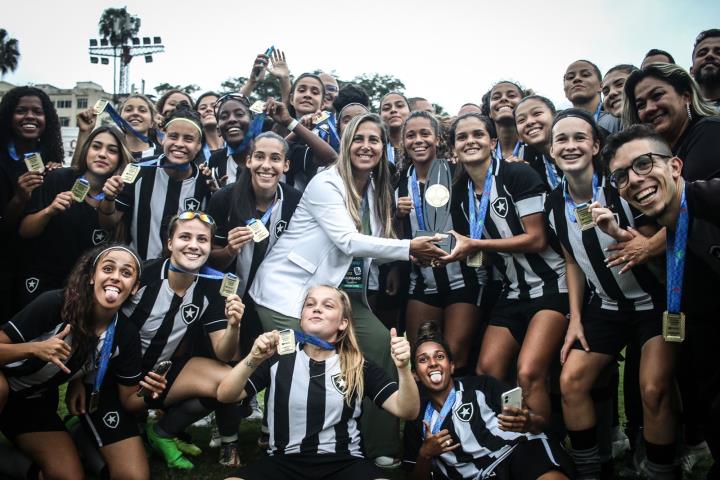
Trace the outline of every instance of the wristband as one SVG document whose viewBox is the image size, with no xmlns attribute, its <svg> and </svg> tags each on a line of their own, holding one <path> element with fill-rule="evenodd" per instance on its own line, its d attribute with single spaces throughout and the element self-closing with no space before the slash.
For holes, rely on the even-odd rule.
<svg viewBox="0 0 720 480">
<path fill-rule="evenodd" d="M 290 123 L 288 124 L 287 128 L 291 133 L 296 128 L 299 123 L 300 122 L 296 119 L 292 119 Z"/>
</svg>

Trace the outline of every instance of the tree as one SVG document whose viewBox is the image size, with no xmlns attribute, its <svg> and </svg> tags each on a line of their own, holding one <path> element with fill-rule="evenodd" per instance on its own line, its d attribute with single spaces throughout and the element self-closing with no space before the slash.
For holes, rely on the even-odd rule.
<svg viewBox="0 0 720 480">
<path fill-rule="evenodd" d="M 370 98 L 371 108 L 375 111 L 379 110 L 381 98 L 386 94 L 393 91 L 404 92 L 405 86 L 401 80 L 391 75 L 383 75 L 375 73 L 373 74 L 363 74 L 355 77 L 350 81 L 365 89 Z"/>
<path fill-rule="evenodd" d="M 277 99 L 281 99 L 281 93 L 279 83 L 277 79 L 273 77 L 268 78 L 267 75 L 265 78 L 256 84 L 250 97 L 251 104 L 257 100 L 266 100 L 269 96 Z M 223 92 L 239 92 L 241 87 L 246 83 L 248 77 L 236 77 L 234 78 L 230 78 L 221 83 L 221 88 Z"/>
<path fill-rule="evenodd" d="M 16 71 L 18 64 L 18 60 L 20 56 L 18 45 L 18 41 L 14 38 L 10 38 L 8 32 L 4 29 L 0 29 L 0 77 L 2 77 L 9 72 Z"/>
<path fill-rule="evenodd" d="M 104 11 L 101 17 L 98 25 L 99 29 L 99 33 L 104 39 L 108 40 L 111 46 L 116 47 L 122 46 L 129 42 L 131 38 L 136 36 L 139 30 L 141 22 L 139 17 L 132 15 L 128 13 L 126 7 L 121 8 L 109 8 Z"/>
<path fill-rule="evenodd" d="M 160 97 L 166 92 L 170 90 L 179 90 L 184 92 L 190 95 L 201 89 L 197 84 L 190 84 L 183 87 L 179 85 L 174 85 L 167 83 L 162 83 L 153 88 Z"/>
</svg>

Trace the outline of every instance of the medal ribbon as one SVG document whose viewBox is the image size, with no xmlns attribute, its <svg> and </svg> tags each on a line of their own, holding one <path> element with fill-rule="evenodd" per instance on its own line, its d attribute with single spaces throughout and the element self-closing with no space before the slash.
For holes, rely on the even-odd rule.
<svg viewBox="0 0 720 480">
<path fill-rule="evenodd" d="M 245 133 L 242 143 L 238 147 L 234 148 L 228 144 L 226 147 L 227 155 L 230 156 L 237 152 L 242 152 L 247 149 L 251 141 L 261 133 L 262 133 L 263 126 L 266 115 L 262 113 L 256 115 Z"/>
<path fill-rule="evenodd" d="M 687 207 L 686 192 L 683 188 L 681 199 L 680 209 L 675 231 L 674 233 L 668 229 L 666 243 L 667 277 L 667 309 L 669 313 L 680 313 L 682 291 L 684 275 L 685 257 L 687 242 L 689 223 L 689 216 Z"/>
<path fill-rule="evenodd" d="M 192 167 L 190 165 L 191 162 L 179 165 L 165 163 L 163 165 L 162 160 L 166 157 L 163 153 L 161 156 L 156 159 L 140 162 L 133 163 L 138 167 L 155 168 L 172 169 L 176 169 L 182 171 L 186 170 Z"/>
<path fill-rule="evenodd" d="M 555 189 L 559 183 L 559 180 L 554 166 L 547 157 L 544 155 L 542 156 L 548 179 L 552 189 Z"/>
<path fill-rule="evenodd" d="M 389 163 L 393 164 L 394 166 L 395 162 L 395 153 L 394 148 L 390 142 L 386 146 L 386 155 Z"/>
<path fill-rule="evenodd" d="M 446 399 L 435 423 L 432 427 L 431 433 L 435 436 L 440 430 L 443 422 L 454 405 L 457 393 L 454 387 Z M 430 425 L 434 409 L 431 402 L 429 401 L 426 407 L 424 417 L 425 422 Z M 425 438 L 427 429 L 423 424 L 423 436 Z"/>
<path fill-rule="evenodd" d="M 565 179 L 563 179 L 563 192 L 566 205 L 566 209 L 568 217 L 573 223 L 578 223 L 575 214 L 575 209 L 586 204 L 579 205 L 579 206 L 575 204 L 569 193 L 569 188 Z M 599 191 L 599 181 L 598 176 L 594 172 L 592 180 L 592 188 L 593 194 L 591 203 L 596 201 Z"/>
<path fill-rule="evenodd" d="M 147 136 L 142 134 L 134 129 L 126 120 L 122 118 L 110 103 L 108 101 L 103 111 L 99 113 L 107 112 L 115 124 L 121 128 L 122 130 L 131 134 L 143 142 L 152 145 L 151 141 Z"/>
<path fill-rule="evenodd" d="M 479 209 L 476 201 L 475 190 L 475 186 L 472 179 L 468 179 L 468 190 L 470 230 L 471 238 L 476 239 L 482 238 L 482 234 L 492 188 L 493 168 L 493 164 L 491 160 L 487 170 L 484 182 L 483 190 L 480 201 Z"/>
<path fill-rule="evenodd" d="M 301 331 L 293 330 L 295 335 L 296 342 L 303 343 L 307 343 L 328 350 L 335 350 L 335 344 L 326 341 L 309 334 L 307 334 Z"/>
<path fill-rule="evenodd" d="M 502 149 L 499 140 L 496 146 L 495 155 L 496 159 L 502 159 Z M 519 153 L 522 146 L 522 143 L 519 141 L 517 141 L 513 149 L 513 151 L 512 155 L 517 157 Z"/>
<path fill-rule="evenodd" d="M 224 278 L 224 274 L 219 271 L 207 266 L 203 266 L 198 272 L 192 272 L 188 271 L 176 266 L 171 262 L 169 264 L 169 270 L 175 272 L 187 274 L 209 279 L 216 280 L 221 280 Z"/>
<path fill-rule="evenodd" d="M 337 131 L 335 114 L 330 113 L 330 115 L 323 121 L 316 125 L 313 131 L 325 141 L 337 152 L 339 152 L 340 146 L 340 138 Z M 324 129 L 320 128 L 323 125 L 327 125 L 328 131 Z"/>
<path fill-rule="evenodd" d="M 411 177 L 411 185 L 413 205 L 415 212 L 417 220 L 419 230 L 426 230 L 422 202 L 421 200 L 419 186 L 416 173 L 416 170 L 413 166 L 413 171 Z"/>
<path fill-rule="evenodd" d="M 602 102 L 600 101 L 593 115 L 595 122 L 596 122 L 599 120 L 600 114 L 602 110 Z"/>
<path fill-rule="evenodd" d="M 271 215 L 274 208 L 277 203 L 277 199 L 275 199 L 264 214 L 262 216 L 260 219 L 254 218 L 250 219 L 246 221 L 246 225 L 249 225 L 259 220 L 261 223 L 265 225 L 269 220 Z"/>
<path fill-rule="evenodd" d="M 117 320 L 117 313 L 106 331 L 100 356 L 100 360 L 93 388 L 93 394 L 97 395 L 104 379 L 112 353 L 112 349 Z"/>
</svg>

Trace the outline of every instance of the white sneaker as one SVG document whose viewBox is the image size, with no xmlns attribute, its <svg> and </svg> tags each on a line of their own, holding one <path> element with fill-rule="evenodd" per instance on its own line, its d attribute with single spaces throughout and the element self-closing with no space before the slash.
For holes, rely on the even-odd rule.
<svg viewBox="0 0 720 480">
<path fill-rule="evenodd" d="M 218 429 L 216 425 L 212 426 L 210 441 L 209 439 L 209 447 L 212 448 L 217 448 L 221 446 L 222 444 L 221 437 L 220 437 Z"/>
<path fill-rule="evenodd" d="M 690 474 L 695 466 L 703 459 L 711 456 L 706 442 L 704 441 L 695 446 L 689 445 L 684 446 L 681 454 L 680 461 L 682 469 L 686 474 Z"/>
<path fill-rule="evenodd" d="M 206 416 L 200 419 L 193 424 L 193 426 L 198 427 L 206 427 L 211 425 L 214 424 L 215 420 L 215 415 L 213 411 Z"/>
<path fill-rule="evenodd" d="M 617 426 L 613 428 L 612 435 L 612 458 L 617 458 L 621 457 L 624 453 L 630 450 L 630 441 L 621 426 Z"/>
<path fill-rule="evenodd" d="M 401 463 L 399 459 L 388 456 L 379 456 L 374 459 L 374 462 L 377 467 L 387 469 L 394 469 L 400 467 Z"/>
<path fill-rule="evenodd" d="M 257 394 L 251 398 L 250 402 L 250 406 L 253 412 L 247 417 L 247 420 L 252 421 L 261 421 L 263 417 L 263 411 L 257 399 Z"/>
</svg>

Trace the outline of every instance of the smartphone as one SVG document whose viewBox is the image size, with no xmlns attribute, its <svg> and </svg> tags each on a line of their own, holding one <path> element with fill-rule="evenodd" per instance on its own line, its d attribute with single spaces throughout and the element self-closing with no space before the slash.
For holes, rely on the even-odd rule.
<svg viewBox="0 0 720 480">
<path fill-rule="evenodd" d="M 274 45 L 272 45 L 266 50 L 265 55 L 265 56 L 270 57 L 273 53 L 275 49 Z"/>
<path fill-rule="evenodd" d="M 503 408 L 507 406 L 518 408 L 522 408 L 522 387 L 517 387 L 503 393 L 501 397 L 502 401 Z"/>
<path fill-rule="evenodd" d="M 172 361 L 164 361 L 160 363 L 151 371 L 161 376 L 168 372 L 172 365 Z M 137 397 L 146 397 L 152 394 L 152 392 L 141 387 L 137 392 Z"/>
</svg>

